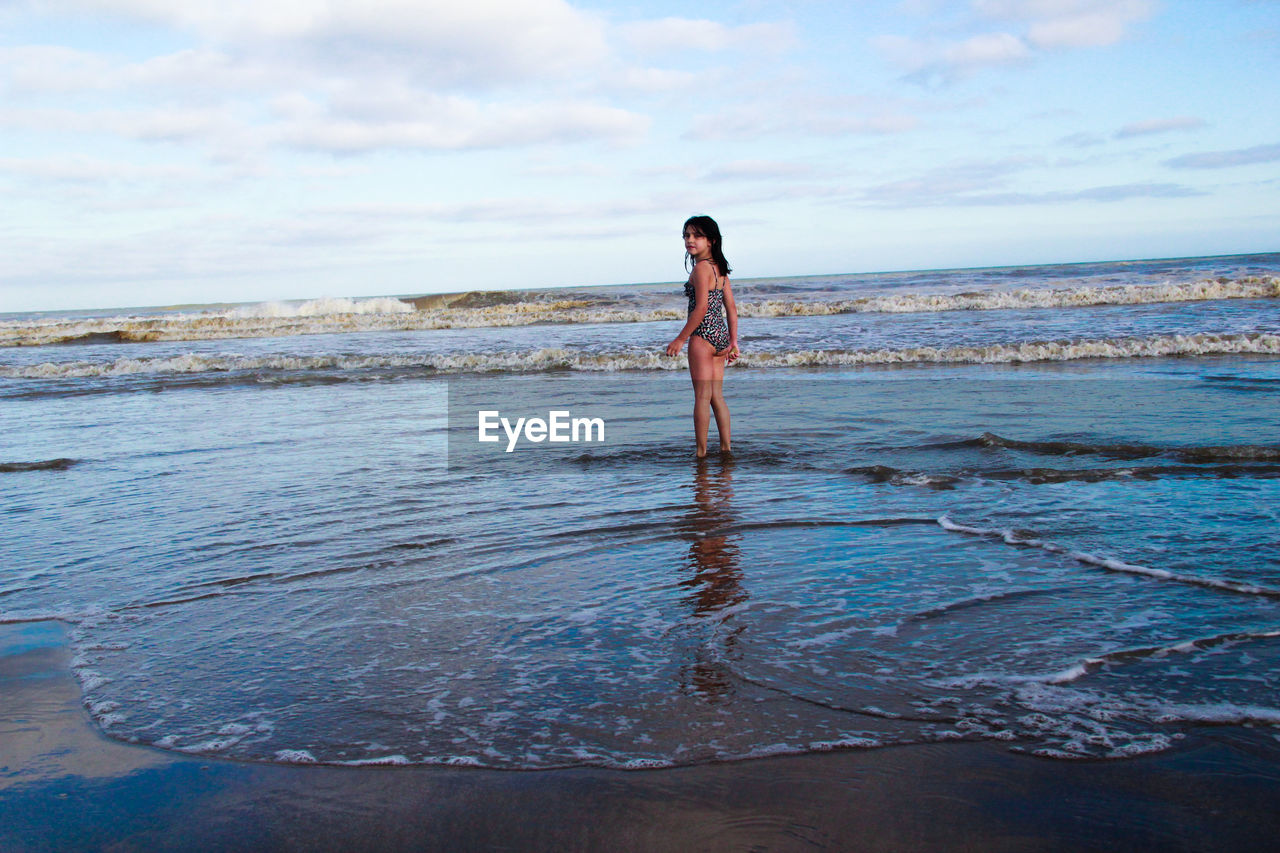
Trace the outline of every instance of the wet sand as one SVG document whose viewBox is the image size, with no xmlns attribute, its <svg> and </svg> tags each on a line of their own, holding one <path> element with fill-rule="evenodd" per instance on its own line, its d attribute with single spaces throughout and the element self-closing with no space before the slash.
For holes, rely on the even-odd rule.
<svg viewBox="0 0 1280 853">
<path fill-rule="evenodd" d="M 575 770 L 518 772 L 428 767 L 335 767 L 250 764 L 187 756 L 115 742 L 100 733 L 81 705 L 62 626 L 51 622 L 0 626 L 0 850 L 814 850 L 1272 850 L 1280 831 L 1280 743 L 1271 730 L 1221 727 L 1188 733 L 1177 750 L 1128 760 L 1067 762 L 1017 755 L 990 743 L 955 743 L 841 752 L 652 771 Z"/>
</svg>

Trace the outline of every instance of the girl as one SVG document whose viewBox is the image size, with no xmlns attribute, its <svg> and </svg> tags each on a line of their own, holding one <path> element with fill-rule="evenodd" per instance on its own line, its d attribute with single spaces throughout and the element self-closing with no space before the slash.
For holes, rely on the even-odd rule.
<svg viewBox="0 0 1280 853">
<path fill-rule="evenodd" d="M 684 289 L 689 302 L 687 323 L 665 349 L 668 356 L 675 356 L 688 340 L 688 362 L 694 389 L 694 423 L 697 458 L 705 458 L 711 411 L 715 413 L 721 453 L 731 451 L 729 411 L 722 392 L 725 365 L 739 358 L 737 335 L 737 314 L 728 276 L 731 270 L 722 250 L 722 237 L 717 223 L 710 216 L 693 216 L 685 222 L 683 232 L 687 264 L 692 260 L 692 270 Z"/>
</svg>

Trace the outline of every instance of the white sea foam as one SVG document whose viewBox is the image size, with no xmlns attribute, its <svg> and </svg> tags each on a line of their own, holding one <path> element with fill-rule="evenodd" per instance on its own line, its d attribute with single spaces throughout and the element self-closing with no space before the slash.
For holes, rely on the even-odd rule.
<svg viewBox="0 0 1280 853">
<path fill-rule="evenodd" d="M 477 759 L 470 756 L 454 756 L 446 759 L 443 763 L 450 766 L 473 767 L 481 767 L 484 765 Z"/>
<path fill-rule="evenodd" d="M 222 752 L 240 743 L 244 737 L 231 736 L 227 737 L 213 738 L 195 744 L 170 747 L 177 751 L 192 754 L 205 754 Z"/>
<path fill-rule="evenodd" d="M 1280 725 L 1280 709 L 1262 706 L 1224 703 L 1197 705 L 1181 703 L 1168 703 L 1161 706 L 1155 719 L 1159 722 L 1186 722 L 1220 724 L 1233 724 L 1258 723 L 1270 725 Z"/>
<path fill-rule="evenodd" d="M 809 744 L 809 750 L 821 752 L 860 748 L 874 748 L 884 745 L 881 741 L 872 738 L 851 736 L 837 740 L 813 742 Z"/>
<path fill-rule="evenodd" d="M 335 763 L 347 766 L 379 766 L 383 765 L 398 766 L 408 765 L 414 763 L 404 755 L 396 754 L 363 759 L 357 759 L 335 762 Z"/>
<path fill-rule="evenodd" d="M 73 667 L 80 681 L 82 693 L 87 695 L 112 682 L 112 679 L 96 671 L 83 668 L 79 668 Z"/>
</svg>

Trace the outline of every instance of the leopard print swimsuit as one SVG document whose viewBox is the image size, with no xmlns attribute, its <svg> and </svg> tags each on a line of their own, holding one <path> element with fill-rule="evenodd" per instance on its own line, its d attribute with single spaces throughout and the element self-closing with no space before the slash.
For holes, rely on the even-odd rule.
<svg viewBox="0 0 1280 853">
<path fill-rule="evenodd" d="M 717 287 L 710 290 L 707 295 L 707 310 L 701 322 L 692 334 L 701 337 L 712 345 L 717 354 L 723 352 L 729 345 L 730 339 L 723 299 L 724 287 Z M 688 313 L 692 313 L 696 307 L 696 292 L 691 279 L 685 284 L 684 291 L 689 301 Z M 717 271 L 716 281 L 718 284 L 719 276 Z"/>
</svg>

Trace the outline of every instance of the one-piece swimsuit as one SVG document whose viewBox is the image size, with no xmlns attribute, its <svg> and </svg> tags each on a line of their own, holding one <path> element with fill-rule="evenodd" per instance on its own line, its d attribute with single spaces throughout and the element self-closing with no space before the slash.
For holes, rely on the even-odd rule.
<svg viewBox="0 0 1280 853">
<path fill-rule="evenodd" d="M 707 296 L 707 310 L 701 322 L 692 334 L 701 337 L 713 346 L 716 353 L 720 353 L 729 346 L 730 341 L 723 299 L 723 287 L 709 289 Z M 689 301 L 688 313 L 692 314 L 696 307 L 696 290 L 691 280 L 685 283 L 684 291 Z M 719 280 L 718 273 L 716 279 L 717 284 Z"/>
</svg>

